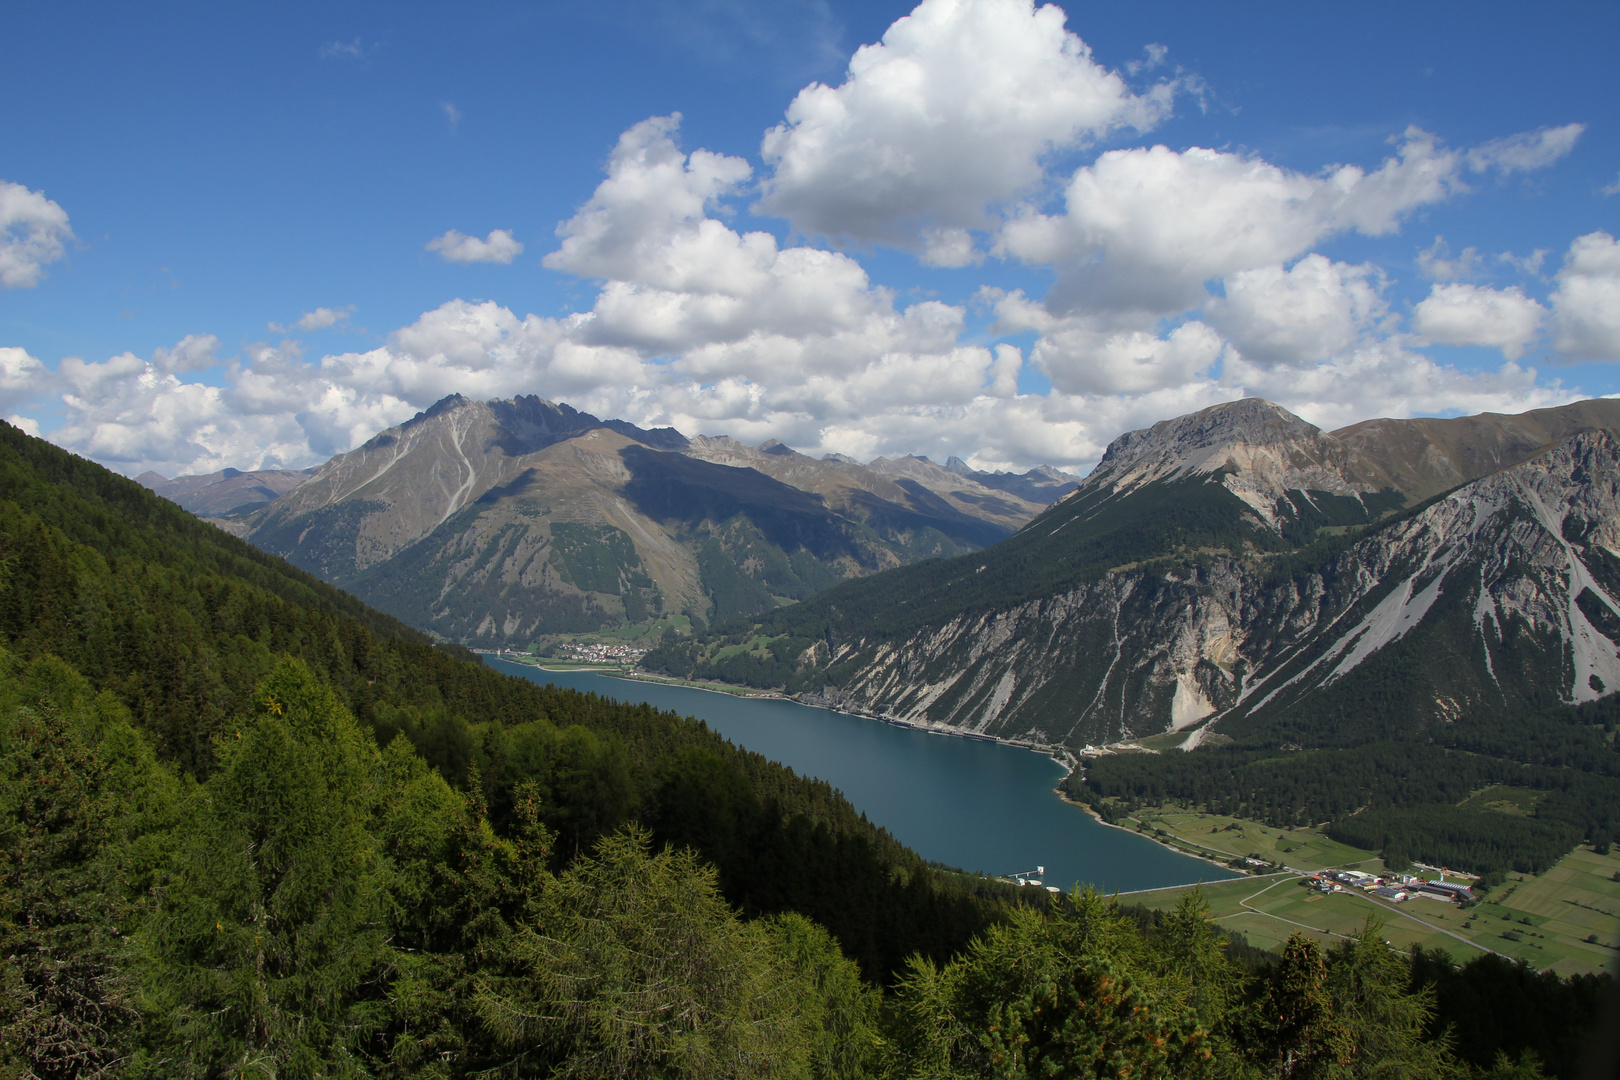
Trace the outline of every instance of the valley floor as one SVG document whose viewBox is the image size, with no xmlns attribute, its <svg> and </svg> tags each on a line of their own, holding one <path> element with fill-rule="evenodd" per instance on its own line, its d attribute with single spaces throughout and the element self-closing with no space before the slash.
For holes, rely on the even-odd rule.
<svg viewBox="0 0 1620 1080">
<path fill-rule="evenodd" d="M 1327 867 L 1382 872 L 1385 866 L 1373 853 L 1340 844 L 1313 829 L 1277 829 L 1259 823 L 1171 807 L 1144 809 L 1126 823 L 1173 849 L 1214 859 L 1251 857 L 1284 865 L 1285 870 L 1200 886 L 1221 926 L 1242 934 L 1256 947 L 1275 950 L 1293 933 L 1303 929 L 1328 944 L 1354 934 L 1369 915 L 1384 921 L 1384 934 L 1393 946 L 1404 951 L 1415 944 L 1447 950 L 1459 964 L 1491 951 L 1564 976 L 1616 969 L 1620 951 L 1620 852 L 1601 856 L 1583 845 L 1542 875 L 1514 874 L 1471 908 L 1421 896 L 1396 904 L 1353 890 L 1323 895 L 1307 887 L 1305 875 Z M 1127 894 L 1128 901 L 1154 908 L 1171 908 L 1191 886 Z"/>
</svg>

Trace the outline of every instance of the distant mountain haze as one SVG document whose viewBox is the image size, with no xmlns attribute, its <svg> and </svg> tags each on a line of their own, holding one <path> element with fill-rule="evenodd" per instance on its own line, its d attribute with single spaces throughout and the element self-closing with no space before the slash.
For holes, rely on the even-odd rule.
<svg viewBox="0 0 1620 1080">
<path fill-rule="evenodd" d="M 945 468 L 988 487 L 1006 491 L 1024 498 L 1050 504 L 1078 487 L 1081 478 L 1048 466 L 1041 466 L 1020 475 L 1007 471 L 992 473 L 975 470 L 960 458 L 953 456 L 948 459 Z"/>
<path fill-rule="evenodd" d="M 809 700 L 928 725 L 1078 747 L 1186 730 L 1190 747 L 1209 733 L 1288 729 L 1304 745 L 1369 730 L 1414 731 L 1471 712 L 1595 701 L 1620 685 L 1620 402 L 1601 400 L 1512 416 L 1370 421 L 1328 434 L 1270 402 L 1245 398 L 1122 435 L 1079 487 L 1009 539 L 979 554 L 901 568 L 769 614 L 749 630 L 789 664 L 723 655 L 720 637 L 667 645 L 646 658 L 653 669 L 781 686 Z"/>
<path fill-rule="evenodd" d="M 845 580 L 924 559 L 975 552 L 1016 532 L 1062 492 L 1064 474 L 1032 470 L 1013 491 L 917 458 L 859 463 L 806 457 L 773 440 L 755 448 L 728 437 L 687 437 L 671 429 L 646 430 L 532 397 L 478 403 L 455 395 L 318 468 L 312 477 L 245 519 L 248 539 L 419 627 L 482 647 L 526 645 L 540 635 L 665 622 L 682 628 L 766 612 Z"/>
<path fill-rule="evenodd" d="M 218 517 L 256 508 L 281 496 L 309 479 L 317 469 L 295 470 L 261 470 L 245 472 L 229 468 L 215 473 L 167 478 L 153 472 L 144 473 L 135 478 L 137 482 L 163 497 L 202 517 Z"/>
</svg>

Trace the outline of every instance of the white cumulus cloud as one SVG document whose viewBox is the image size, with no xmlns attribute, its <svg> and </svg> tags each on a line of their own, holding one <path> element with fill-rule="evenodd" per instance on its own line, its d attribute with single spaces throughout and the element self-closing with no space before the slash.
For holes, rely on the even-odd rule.
<svg viewBox="0 0 1620 1080">
<path fill-rule="evenodd" d="M 223 378 L 205 383 L 185 377 L 218 347 L 213 336 L 192 334 L 170 349 L 157 349 L 149 361 L 127 352 L 98 363 L 65 357 L 53 379 L 66 421 L 47 435 L 55 442 L 132 475 L 149 470 L 170 476 L 227 468 L 305 467 L 352 447 L 378 430 L 408 418 L 416 408 L 382 391 L 344 387 L 323 376 L 320 366 L 307 363 L 295 343 L 250 346 L 241 356 L 211 365 Z"/>
<path fill-rule="evenodd" d="M 269 329 L 278 333 L 286 333 L 292 330 L 311 331 L 329 328 L 349 319 L 354 310 L 353 306 L 342 308 L 319 307 L 304 314 L 290 325 L 273 322 L 267 324 Z"/>
<path fill-rule="evenodd" d="M 39 360 L 20 347 L 0 347 L 0 407 L 14 407 L 29 401 L 51 386 L 51 375 Z"/>
<path fill-rule="evenodd" d="M 1425 277 L 1435 281 L 1449 281 L 1475 277 L 1481 272 L 1483 260 L 1478 249 L 1472 246 L 1464 248 L 1460 254 L 1453 258 L 1444 237 L 1437 235 L 1430 247 L 1419 252 L 1417 259 L 1419 269 Z M 1507 261 L 1512 259 L 1512 255 L 1503 255 L 1502 260 Z"/>
<path fill-rule="evenodd" d="M 437 252 L 446 262 L 461 263 L 486 263 L 509 264 L 523 251 L 524 245 L 515 239 L 510 230 L 494 229 L 483 240 L 452 229 L 425 244 L 427 250 Z"/>
<path fill-rule="evenodd" d="M 1056 316 L 1018 291 L 1001 295 L 990 289 L 983 295 L 994 303 L 998 331 L 1013 333 L 1032 330 L 1039 334 L 1030 356 L 1033 367 L 1047 375 L 1056 391 L 1075 394 L 1146 394 L 1198 382 L 1220 357 L 1224 346 L 1218 333 L 1201 321 L 1188 321 L 1163 336 L 1150 330 L 1113 328 L 1088 315 Z"/>
<path fill-rule="evenodd" d="M 1564 404 L 1584 395 L 1564 389 L 1559 383 L 1539 384 L 1536 370 L 1508 361 L 1496 369 L 1469 373 L 1406 348 L 1396 339 L 1363 342 L 1344 355 L 1311 367 L 1264 367 L 1231 355 L 1224 364 L 1223 382 L 1247 395 L 1265 397 L 1329 431 L 1371 417 L 1470 414 L 1489 411 L 1513 413 Z"/>
<path fill-rule="evenodd" d="M 154 350 L 152 364 L 157 370 L 167 373 L 184 373 L 206 370 L 218 364 L 217 351 L 221 342 L 214 334 L 203 335 L 187 335 L 171 349 L 160 347 Z"/>
<path fill-rule="evenodd" d="M 1545 168 L 1569 153 L 1585 129 L 1585 124 L 1572 123 L 1556 127 L 1545 127 L 1532 132 L 1521 133 L 1489 141 L 1467 152 L 1467 164 L 1472 171 L 1481 172 L 1495 170 L 1504 174 Z"/>
<path fill-rule="evenodd" d="M 1607 232 L 1598 231 L 1577 238 L 1571 245 L 1557 279 L 1557 285 L 1550 299 L 1553 309 L 1554 347 L 1569 359 L 1588 360 L 1620 360 L 1620 244 Z"/>
<path fill-rule="evenodd" d="M 741 159 L 699 150 L 687 155 L 676 145 L 680 114 L 640 122 L 622 134 L 608 164 L 608 175 L 587 203 L 558 229 L 562 246 L 542 260 L 545 266 L 585 277 L 640 283 L 674 291 L 740 294 L 756 286 L 776 250 L 775 239 L 764 232 L 741 237 L 708 214 L 719 198 L 732 192 L 751 176 L 751 167 Z"/>
<path fill-rule="evenodd" d="M 1461 191 L 1469 153 L 1445 148 L 1430 134 L 1411 127 L 1403 135 L 1394 155 L 1370 172 L 1353 165 L 1336 166 L 1318 175 L 1301 174 L 1253 157 L 1196 147 L 1180 152 L 1161 146 L 1109 151 L 1074 174 L 1065 191 L 1064 212 L 1050 215 L 1029 207 L 1002 227 L 997 249 L 1028 263 L 1057 266 L 1060 277 L 1047 301 L 1057 311 L 1116 311 L 1166 315 L 1197 307 L 1205 298 L 1205 281 L 1292 260 L 1331 235 L 1353 231 L 1373 236 L 1391 233 L 1415 209 L 1444 200 Z M 1492 151 L 1478 159 L 1501 169 L 1527 167 L 1532 155 Z"/>
<path fill-rule="evenodd" d="M 55 202 L 21 184 L 0 180 L 0 288 L 33 288 L 44 274 L 43 266 L 64 257 L 65 243 L 74 239 L 67 213 Z"/>
<path fill-rule="evenodd" d="M 1539 333 L 1546 309 L 1515 285 L 1501 290 L 1467 284 L 1436 284 L 1426 298 L 1414 307 L 1412 329 L 1432 342 L 1449 345 L 1478 345 L 1500 349 L 1508 360 L 1517 360 Z"/>
<path fill-rule="evenodd" d="M 759 209 L 786 218 L 804 234 L 925 248 L 936 265 L 964 265 L 970 257 L 957 229 L 988 227 L 987 207 L 1019 196 L 1043 180 L 1041 158 L 1054 150 L 1079 146 L 1117 128 L 1151 129 L 1169 112 L 1174 87 L 1163 83 L 1144 94 L 1134 93 L 1119 74 L 1095 62 L 1086 43 L 1065 28 L 1064 11 L 1050 4 L 1037 8 L 1027 0 L 925 0 L 911 13 L 892 24 L 880 42 L 857 49 L 841 86 L 811 85 L 800 91 L 787 110 L 786 122 L 766 132 L 761 153 L 774 172 L 765 180 Z M 930 229 L 948 230 L 946 244 L 921 239 Z"/>
<path fill-rule="evenodd" d="M 1346 265 L 1313 253 L 1299 260 L 1289 270 L 1277 265 L 1238 272 L 1224 279 L 1225 296 L 1206 305 L 1206 315 L 1250 361 L 1266 367 L 1315 365 L 1347 352 L 1371 331 L 1386 310 L 1376 269 L 1369 265 Z"/>
</svg>

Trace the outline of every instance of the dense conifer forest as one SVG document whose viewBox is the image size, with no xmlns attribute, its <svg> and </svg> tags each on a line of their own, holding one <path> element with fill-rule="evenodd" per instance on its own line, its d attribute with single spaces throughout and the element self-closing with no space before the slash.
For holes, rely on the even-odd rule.
<svg viewBox="0 0 1620 1080">
<path fill-rule="evenodd" d="M 1195 754 L 1117 755 L 1097 758 L 1064 783 L 1070 794 L 1110 816 L 1140 806 L 1172 801 L 1287 827 L 1325 824 L 1331 837 L 1378 852 L 1395 865 L 1411 860 L 1481 872 L 1543 872 L 1582 842 L 1607 850 L 1620 826 L 1620 757 L 1613 740 L 1617 707 L 1612 697 L 1575 708 L 1551 703 L 1541 712 L 1510 718 L 1464 716 L 1432 736 L 1309 749 L 1276 749 L 1277 732 L 1260 730 L 1230 745 L 1205 747 Z M 1496 784 L 1530 791 L 1530 811 L 1521 817 L 1466 804 L 1472 795 Z"/>
<path fill-rule="evenodd" d="M 1300 936 L 1268 960 L 1230 946 L 1195 893 L 1170 914 L 1151 917 L 1094 894 L 1037 903 L 930 869 L 827 787 L 728 744 L 694 720 L 502 677 L 91 464 L 0 425 L 0 1077 L 765 1077 L 1368 1077 L 1571 1076 L 1606 980 L 1565 980 L 1389 952 L 1374 926 L 1330 949 Z M 1462 1022 L 1504 1002 L 1523 1022 L 1478 1032 Z"/>
</svg>

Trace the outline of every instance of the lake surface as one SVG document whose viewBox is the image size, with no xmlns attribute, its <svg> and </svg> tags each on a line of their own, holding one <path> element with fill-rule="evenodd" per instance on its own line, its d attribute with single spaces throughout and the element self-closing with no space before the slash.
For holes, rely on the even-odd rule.
<svg viewBox="0 0 1620 1080">
<path fill-rule="evenodd" d="M 870 819 L 927 859 L 973 871 L 1005 876 L 1046 866 L 1045 883 L 1066 888 L 1081 882 L 1111 893 L 1226 879 L 1237 875 L 1218 866 L 1176 853 L 1136 835 L 1102 825 L 1084 811 L 1063 802 L 1053 790 L 1066 771 L 1052 758 L 1019 748 L 909 729 L 784 700 L 742 698 L 723 693 L 621 679 L 586 671 L 553 672 L 485 656 L 486 664 L 512 675 L 698 717 L 729 740 L 833 785 Z"/>
</svg>

